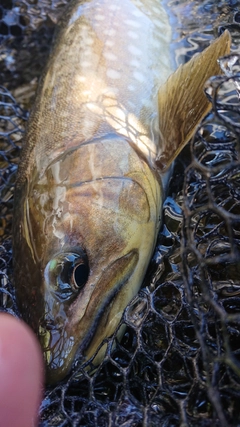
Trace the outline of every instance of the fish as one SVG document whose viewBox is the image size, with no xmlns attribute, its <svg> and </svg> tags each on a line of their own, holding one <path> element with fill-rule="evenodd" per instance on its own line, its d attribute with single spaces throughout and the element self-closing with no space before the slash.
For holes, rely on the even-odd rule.
<svg viewBox="0 0 240 427">
<path fill-rule="evenodd" d="M 141 287 L 148 265 L 154 250 L 162 216 L 162 206 L 174 160 L 191 137 L 198 123 L 211 107 L 203 91 L 205 80 L 221 71 L 216 59 L 230 51 L 230 34 L 226 31 L 203 51 L 175 70 L 171 49 L 171 28 L 168 15 L 160 0 L 72 0 L 68 6 L 59 24 L 47 65 L 40 80 L 34 104 L 30 116 L 18 171 L 15 192 L 13 231 L 14 282 L 17 304 L 22 317 L 32 328 L 40 340 L 45 361 L 47 383 L 53 384 L 65 379 L 77 359 L 85 361 L 92 358 L 104 339 L 112 335 L 119 323 L 125 308 Z"/>
</svg>

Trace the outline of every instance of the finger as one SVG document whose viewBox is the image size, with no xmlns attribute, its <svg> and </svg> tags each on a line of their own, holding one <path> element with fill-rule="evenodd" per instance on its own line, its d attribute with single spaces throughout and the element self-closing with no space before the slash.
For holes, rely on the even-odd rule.
<svg viewBox="0 0 240 427">
<path fill-rule="evenodd" d="M 38 408 L 42 394 L 43 376 L 43 365 L 41 353 L 37 340 L 30 328 L 22 322 L 7 314 L 0 313 L 0 318 L 0 427 L 32 427 L 36 425 Z"/>
</svg>

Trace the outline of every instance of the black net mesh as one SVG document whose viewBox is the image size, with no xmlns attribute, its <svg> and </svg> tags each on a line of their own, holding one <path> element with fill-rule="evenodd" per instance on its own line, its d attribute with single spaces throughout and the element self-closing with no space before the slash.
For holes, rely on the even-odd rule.
<svg viewBox="0 0 240 427">
<path fill-rule="evenodd" d="M 240 393 L 240 167 L 239 159 L 240 147 L 240 107 L 239 98 L 240 76 L 238 49 L 240 35 L 238 1 L 170 2 L 166 4 L 176 11 L 174 20 L 178 20 L 187 6 L 186 18 L 173 44 L 176 49 L 179 64 L 207 45 L 212 35 L 213 22 L 220 28 L 228 26 L 233 38 L 233 54 L 226 60 L 221 60 L 225 76 L 213 78 L 208 85 L 207 94 L 213 104 L 213 110 L 202 122 L 190 146 L 186 147 L 176 163 L 167 198 L 164 205 L 164 219 L 157 246 L 143 288 L 126 309 L 119 328 L 125 325 L 125 332 L 121 342 L 117 340 L 117 330 L 111 339 L 105 341 L 106 356 L 96 369 L 91 360 L 83 364 L 76 362 L 70 377 L 58 385 L 47 389 L 40 410 L 42 426 L 122 426 L 127 427 L 182 426 L 236 426 L 240 424 L 240 412 L 238 408 Z M 30 1 L 2 2 L 2 16 L 1 21 L 3 72 L 5 87 L 0 89 L 0 180 L 1 196 L 0 235 L 0 309 L 18 315 L 11 279 L 12 268 L 11 235 L 12 209 L 14 182 L 23 132 L 27 115 L 25 109 L 31 99 L 35 83 L 34 67 L 20 79 L 27 62 L 11 55 L 18 43 L 23 52 L 30 44 L 37 53 L 36 62 L 48 52 L 46 39 L 39 40 L 40 34 L 50 35 L 56 15 L 55 9 L 61 9 L 64 2 Z M 17 25 L 21 30 L 19 35 L 13 32 L 12 25 Z M 14 59 L 12 71 L 7 53 Z M 15 94 L 17 102 L 8 90 Z"/>
</svg>

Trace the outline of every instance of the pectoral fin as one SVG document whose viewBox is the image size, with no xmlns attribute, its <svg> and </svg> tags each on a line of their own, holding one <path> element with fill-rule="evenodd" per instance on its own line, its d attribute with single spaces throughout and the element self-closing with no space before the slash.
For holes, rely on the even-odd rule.
<svg viewBox="0 0 240 427">
<path fill-rule="evenodd" d="M 221 73 L 220 68 L 217 62 L 218 58 L 229 53 L 230 49 L 231 37 L 228 31 L 225 31 L 220 37 L 210 44 L 210 46 L 201 53 L 197 54 L 187 63 L 179 67 L 169 78 L 165 85 L 160 88 L 159 95 L 159 110 L 161 139 L 158 154 L 156 160 L 157 167 L 164 171 L 168 168 L 176 157 L 192 136 L 197 125 L 206 113 L 210 110 L 211 106 L 203 91 L 206 80 L 212 76 Z"/>
</svg>

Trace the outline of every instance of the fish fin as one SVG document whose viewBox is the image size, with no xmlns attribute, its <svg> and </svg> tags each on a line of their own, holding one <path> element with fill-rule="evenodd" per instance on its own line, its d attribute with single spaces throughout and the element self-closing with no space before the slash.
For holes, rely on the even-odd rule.
<svg viewBox="0 0 240 427">
<path fill-rule="evenodd" d="M 210 109 L 211 105 L 203 91 L 205 83 L 211 76 L 221 73 L 220 67 L 217 61 L 218 58 L 230 52 L 231 37 L 229 32 L 226 29 L 225 32 L 201 53 L 197 54 L 187 63 L 181 66 L 172 74 L 164 85 L 160 88 L 158 96 L 160 122 L 159 126 L 161 138 L 160 144 L 156 159 L 156 165 L 162 171 L 167 170 L 170 165 L 193 135 L 197 125 Z"/>
</svg>

